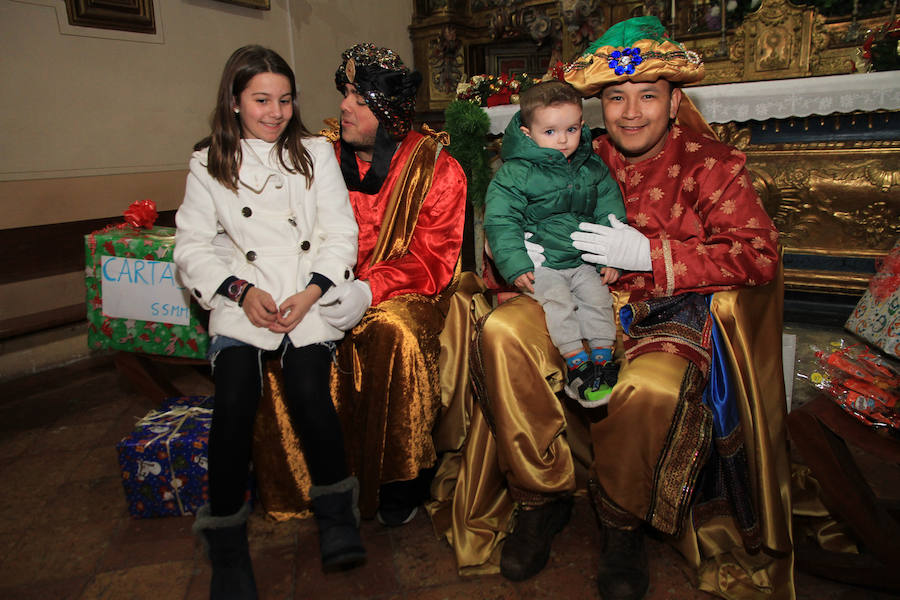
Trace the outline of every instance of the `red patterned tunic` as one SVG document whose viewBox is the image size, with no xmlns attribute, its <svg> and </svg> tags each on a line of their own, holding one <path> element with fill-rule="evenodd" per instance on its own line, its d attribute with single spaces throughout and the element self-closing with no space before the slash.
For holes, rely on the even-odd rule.
<svg viewBox="0 0 900 600">
<path fill-rule="evenodd" d="M 654 157 L 635 164 L 628 163 L 605 135 L 594 141 L 595 152 L 605 161 L 616 178 L 622 191 L 629 223 L 650 239 L 652 272 L 626 273 L 616 286 L 632 291 L 631 299 L 635 300 L 649 296 L 668 296 L 691 291 L 706 293 L 745 285 L 756 286 L 769 282 L 775 275 L 778 259 L 778 233 L 751 184 L 750 176 L 745 167 L 746 157 L 739 150 L 674 125 L 662 151 Z"/>
</svg>

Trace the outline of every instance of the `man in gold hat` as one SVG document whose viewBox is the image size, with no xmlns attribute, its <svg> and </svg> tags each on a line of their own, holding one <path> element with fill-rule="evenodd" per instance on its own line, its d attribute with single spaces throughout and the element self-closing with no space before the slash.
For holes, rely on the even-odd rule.
<svg viewBox="0 0 900 600">
<path fill-rule="evenodd" d="M 603 599 L 642 599 L 650 584 L 642 532 L 650 527 L 664 534 L 697 569 L 701 588 L 728 597 L 793 596 L 783 390 L 780 359 L 781 299 L 778 233 L 754 191 L 742 153 L 718 141 L 679 86 L 703 78 L 701 58 L 669 39 L 656 17 L 640 17 L 614 25 L 567 69 L 566 79 L 585 96 L 600 96 L 607 132 L 593 146 L 617 178 L 625 203 L 629 226 L 612 220 L 609 227 L 586 223 L 572 236 L 585 259 L 626 270 L 617 287 L 624 346 L 620 374 L 605 415 L 590 415 L 593 460 L 588 487 L 605 537 L 597 583 Z M 474 423 L 467 444 L 482 456 L 494 456 L 503 485 L 464 448 L 464 464 L 453 503 L 453 539 L 458 559 L 472 565 L 488 560 L 509 519 L 509 499 L 515 502 L 513 526 L 500 551 L 500 572 L 518 581 L 539 572 L 548 560 L 552 539 L 567 523 L 571 496 L 576 487 L 571 414 L 557 396 L 565 380 L 563 362 L 551 344 L 538 303 L 524 295 L 501 304 L 479 323 L 473 348 L 472 377 L 493 439 L 483 440 L 486 428 Z M 497 536 L 484 535 L 490 522 L 500 522 Z"/>
</svg>

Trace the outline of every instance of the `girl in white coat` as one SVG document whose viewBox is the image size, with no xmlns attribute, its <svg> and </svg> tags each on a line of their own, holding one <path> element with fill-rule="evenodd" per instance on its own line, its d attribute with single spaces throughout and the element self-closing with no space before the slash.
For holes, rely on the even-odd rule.
<svg viewBox="0 0 900 600">
<path fill-rule="evenodd" d="M 257 45 L 235 50 L 223 70 L 210 136 L 194 146 L 184 200 L 176 215 L 177 230 L 174 258 L 184 283 L 201 305 L 210 310 L 211 358 L 216 391 L 208 449 L 209 501 L 198 513 L 194 528 L 207 541 L 213 566 L 211 598 L 256 598 L 256 590 L 247 546 L 245 497 L 251 454 L 253 424 L 261 390 L 261 356 L 264 351 L 277 351 L 281 356 L 288 409 L 301 442 L 314 486 L 309 494 L 319 527 L 323 569 L 360 564 L 366 555 L 358 532 L 356 501 L 358 482 L 348 474 L 342 431 L 328 388 L 333 342 L 344 334 L 321 319 L 317 301 L 333 284 L 351 278 L 357 254 L 357 226 L 332 145 L 310 134 L 299 119 L 294 73 L 277 53 Z"/>
</svg>

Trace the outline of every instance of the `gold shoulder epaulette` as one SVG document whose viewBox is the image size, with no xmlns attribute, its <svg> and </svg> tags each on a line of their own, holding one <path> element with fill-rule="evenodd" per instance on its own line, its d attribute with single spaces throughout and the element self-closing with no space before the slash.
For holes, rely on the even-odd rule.
<svg viewBox="0 0 900 600">
<path fill-rule="evenodd" d="M 319 134 L 327 139 L 332 143 L 337 142 L 340 138 L 340 129 L 339 120 L 336 118 L 329 118 L 324 120 L 324 122 L 326 127 L 320 130 Z"/>
<path fill-rule="evenodd" d="M 450 136 L 448 132 L 444 131 L 435 131 L 424 122 L 421 127 L 421 133 L 426 136 L 430 137 L 443 146 L 450 146 Z"/>
</svg>

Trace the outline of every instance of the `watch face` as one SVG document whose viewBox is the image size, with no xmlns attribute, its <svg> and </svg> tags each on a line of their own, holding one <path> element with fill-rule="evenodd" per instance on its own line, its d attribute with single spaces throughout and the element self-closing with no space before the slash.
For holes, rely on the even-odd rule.
<svg viewBox="0 0 900 600">
<path fill-rule="evenodd" d="M 230 296 L 234 297 L 239 293 L 242 288 L 241 282 L 234 282 L 229 285 L 228 292 Z"/>
</svg>

